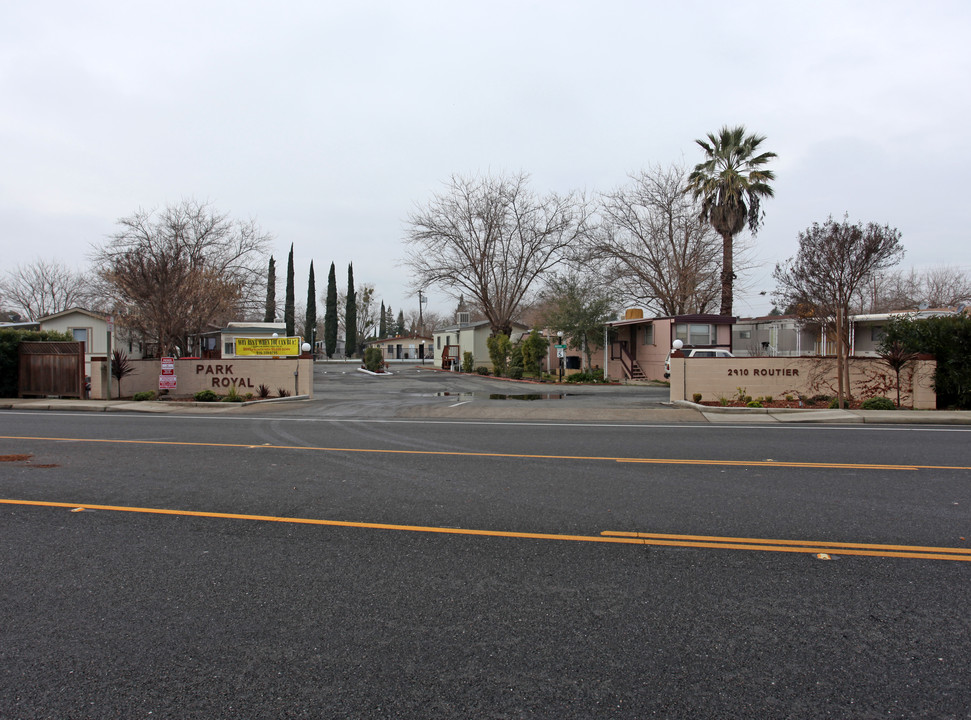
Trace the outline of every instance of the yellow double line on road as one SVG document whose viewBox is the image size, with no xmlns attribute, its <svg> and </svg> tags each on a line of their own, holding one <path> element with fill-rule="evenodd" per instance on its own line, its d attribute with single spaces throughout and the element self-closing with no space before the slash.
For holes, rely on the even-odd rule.
<svg viewBox="0 0 971 720">
<path fill-rule="evenodd" d="M 532 540 L 547 540 L 691 548 L 722 549 L 813 554 L 828 554 L 958 561 L 971 562 L 971 549 L 936 547 L 804 541 L 606 531 L 596 536 L 519 532 L 345 521 L 197 511 L 170 509 L 7 499 L 0 499 L 0 504 L 6 505 L 63 508 L 79 511 L 91 510 L 268 522 L 380 530 L 384 530 Z"/>
<path fill-rule="evenodd" d="M 602 461 L 606 462 L 669 465 L 828 469 L 883 470 L 946 470 L 971 471 L 971 466 L 955 466 L 809 462 L 796 461 L 651 458 L 563 455 L 454 451 L 416 450 L 389 448 L 363 448 L 279 445 L 261 444 L 139 440 L 91 438 L 47 437 L 31 436 L 0 436 L 0 439 L 9 440 L 90 443 L 238 449 L 285 450 L 315 452 L 379 454 L 425 456 L 520 459 Z"/>
<path fill-rule="evenodd" d="M 771 552 L 803 553 L 819 555 L 834 555 L 913 558 L 922 559 L 971 561 L 971 549 L 921 546 L 892 545 L 750 538 L 741 538 L 612 531 L 605 531 L 601 534 L 608 537 L 638 538 L 646 544 L 664 546 L 753 550 Z"/>
</svg>

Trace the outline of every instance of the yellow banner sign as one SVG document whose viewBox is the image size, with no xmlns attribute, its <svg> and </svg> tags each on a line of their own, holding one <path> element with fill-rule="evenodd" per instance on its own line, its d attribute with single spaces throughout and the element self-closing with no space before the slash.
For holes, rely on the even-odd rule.
<svg viewBox="0 0 971 720">
<path fill-rule="evenodd" d="M 302 338 L 298 337 L 283 337 L 279 338 L 235 338 L 235 355 L 240 356 L 298 356 L 302 353 L 300 349 Z"/>
</svg>

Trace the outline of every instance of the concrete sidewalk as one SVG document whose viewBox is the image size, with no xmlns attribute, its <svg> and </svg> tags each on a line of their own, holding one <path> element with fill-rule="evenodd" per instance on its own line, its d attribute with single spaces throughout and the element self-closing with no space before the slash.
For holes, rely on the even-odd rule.
<svg viewBox="0 0 971 720">
<path fill-rule="evenodd" d="M 728 408 L 704 406 L 685 401 L 677 401 L 653 409 L 642 407 L 637 409 L 605 406 L 580 408 L 545 405 L 500 405 L 469 402 L 458 407 L 424 406 L 411 407 L 400 413 L 399 417 L 452 419 L 529 420 L 621 422 L 704 422 L 716 424 L 750 423 L 907 424 L 947 425 L 971 425 L 971 412 L 963 411 L 863 410 Z M 306 395 L 243 403 L 104 400 L 21 398 L 0 399 L 0 410 L 167 413 L 209 415 L 233 413 L 246 408 L 251 415 L 259 414 L 259 406 L 272 403 L 276 412 L 282 403 L 303 404 L 312 402 Z"/>
</svg>

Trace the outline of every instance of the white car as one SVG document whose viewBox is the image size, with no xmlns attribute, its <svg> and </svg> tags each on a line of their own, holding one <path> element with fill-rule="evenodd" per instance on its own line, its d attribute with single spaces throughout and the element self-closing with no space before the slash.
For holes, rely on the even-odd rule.
<svg viewBox="0 0 971 720">
<path fill-rule="evenodd" d="M 729 351 L 724 349 L 714 348 L 693 348 L 689 349 L 684 349 L 683 352 L 686 358 L 698 358 L 702 357 L 711 358 L 732 358 L 735 356 Z M 669 353 L 665 361 L 665 370 L 664 375 L 665 379 L 670 378 L 670 363 L 671 355 Z"/>
</svg>

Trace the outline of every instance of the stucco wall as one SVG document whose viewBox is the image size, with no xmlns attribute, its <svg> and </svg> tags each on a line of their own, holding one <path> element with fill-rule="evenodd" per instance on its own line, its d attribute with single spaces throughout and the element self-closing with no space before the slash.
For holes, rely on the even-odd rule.
<svg viewBox="0 0 971 720">
<path fill-rule="evenodd" d="M 308 358 L 263 358 L 256 357 L 225 360 L 184 359 L 175 361 L 175 373 L 177 380 L 177 389 L 168 393 L 174 396 L 189 396 L 208 388 L 221 395 L 226 395 L 234 385 L 239 394 L 258 393 L 259 384 L 266 385 L 274 397 L 282 387 L 293 395 L 313 395 L 313 361 Z M 121 395 L 129 398 L 137 392 L 158 390 L 161 365 L 159 359 L 131 361 L 136 371 L 121 380 Z M 92 363 L 91 386 L 91 398 L 105 399 L 107 392 L 107 363 L 95 359 Z M 118 396 L 118 380 L 111 378 L 112 396 Z"/>
<path fill-rule="evenodd" d="M 672 357 L 670 397 L 672 401 L 690 399 L 696 393 L 700 393 L 703 401 L 715 401 L 721 398 L 731 398 L 742 388 L 744 393 L 753 397 L 764 396 L 783 397 L 787 394 L 811 396 L 821 394 L 833 396 L 837 394 L 836 358 L 785 357 L 759 358 L 695 358 L 680 360 Z M 850 358 L 850 378 L 853 396 L 862 399 L 880 395 L 896 400 L 896 385 L 894 373 L 880 359 Z M 936 395 L 933 389 L 934 360 L 919 360 L 912 368 L 901 373 L 901 406 L 917 409 L 936 409 Z"/>
</svg>

